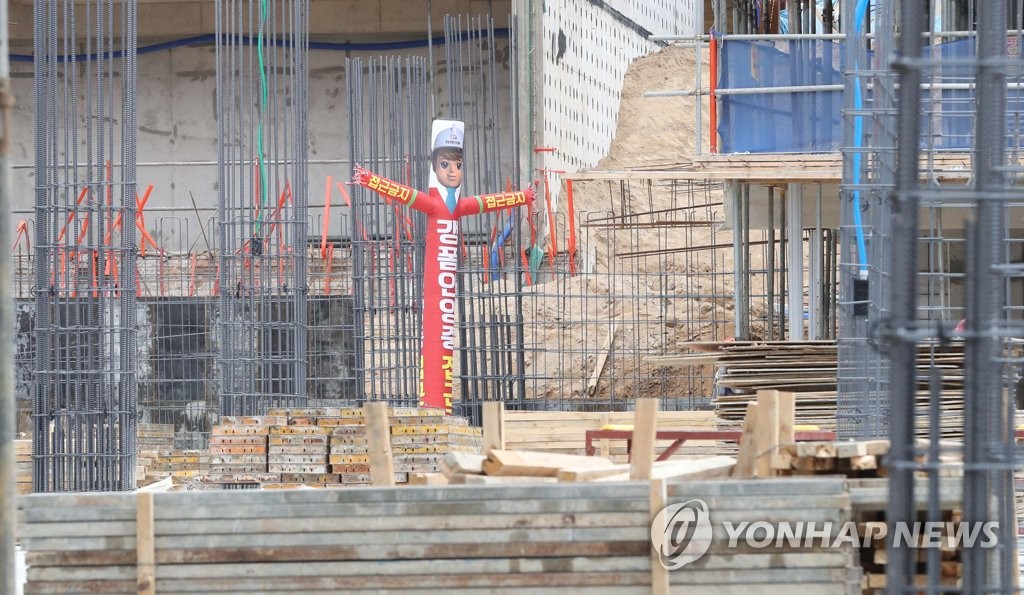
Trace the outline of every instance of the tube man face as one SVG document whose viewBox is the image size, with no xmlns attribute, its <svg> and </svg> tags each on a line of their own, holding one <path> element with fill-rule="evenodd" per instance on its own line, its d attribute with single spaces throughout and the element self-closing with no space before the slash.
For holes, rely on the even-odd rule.
<svg viewBox="0 0 1024 595">
<path fill-rule="evenodd" d="M 435 159 L 434 168 L 435 174 L 440 184 L 448 188 L 460 188 L 463 175 L 463 164 L 461 150 L 442 149 Z"/>
</svg>

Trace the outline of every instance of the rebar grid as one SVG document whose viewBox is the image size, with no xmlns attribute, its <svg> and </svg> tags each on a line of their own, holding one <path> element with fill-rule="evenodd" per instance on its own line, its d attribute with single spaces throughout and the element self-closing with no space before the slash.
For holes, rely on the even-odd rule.
<svg viewBox="0 0 1024 595">
<path fill-rule="evenodd" d="M 80 3 L 68 1 L 34 3 L 36 191 L 35 225 L 35 370 L 33 404 L 33 488 L 34 492 L 128 490 L 135 488 L 136 392 L 136 303 L 131 287 L 135 276 L 136 130 L 135 92 L 136 78 L 136 3 L 103 1 Z M 74 58 L 82 46 L 88 55 L 122 51 L 124 57 L 118 70 L 106 59 Z"/>
<path fill-rule="evenodd" d="M 351 397 L 360 400 L 386 400 L 397 405 L 414 406 L 418 404 L 419 353 L 421 334 L 423 266 L 425 215 L 393 204 L 382 204 L 378 197 L 354 186 L 351 191 L 352 282 L 356 392 Z M 387 177 L 419 188 L 426 179 L 429 156 L 428 65 L 422 57 L 391 57 L 366 60 L 355 58 L 346 61 L 346 81 L 349 103 L 349 146 L 352 161 Z"/>
<path fill-rule="evenodd" d="M 216 25 L 218 176 L 218 235 L 220 302 L 218 326 L 221 405 L 222 414 L 247 415 L 263 414 L 270 407 L 301 406 L 306 403 L 307 278 L 306 273 L 307 223 L 308 116 L 307 112 L 308 0 L 217 0 Z"/>
<path fill-rule="evenodd" d="M 976 34 L 976 45 L 955 56 L 948 46 L 922 46 L 920 34 L 928 28 L 921 6 L 902 4 L 900 58 L 886 58 L 899 73 L 896 147 L 898 156 L 892 204 L 893 224 L 891 235 L 878 238 L 889 245 L 889 260 L 876 263 L 890 276 L 889 317 L 880 321 L 878 338 L 893 371 L 914 369 L 919 352 L 944 350 L 956 334 L 965 351 L 963 378 L 963 446 L 943 444 L 938 439 L 944 419 L 960 415 L 940 390 L 948 371 L 933 363 L 926 375 L 892 373 L 889 384 L 890 418 L 890 503 L 887 517 L 891 536 L 898 523 L 940 519 L 940 455 L 963 454 L 963 522 L 970 523 L 996 522 L 998 542 L 993 548 L 963 547 L 963 585 L 943 586 L 939 551 L 929 551 L 922 564 L 914 549 L 887 544 L 887 591 L 891 593 L 1016 593 L 1017 557 L 1012 475 L 1015 459 L 1013 395 L 1022 359 L 1017 339 L 1024 335 L 1017 308 L 1008 307 L 1020 292 L 1020 267 L 1009 263 L 1018 242 L 1011 233 L 1011 198 L 1019 194 L 1014 188 L 1020 139 L 1015 117 L 1007 117 L 1021 74 L 1018 58 L 1007 60 L 1008 45 L 1019 47 L 1020 35 L 1009 31 L 1005 4 L 977 3 L 966 23 Z M 943 180 L 940 163 L 943 149 L 958 149 L 957 136 L 965 130 L 973 143 L 972 180 L 964 187 Z M 934 92 L 952 80 L 969 85 L 949 95 Z M 915 506 L 918 476 L 925 476 L 924 506 Z M 930 440 L 923 445 L 915 443 L 915 430 L 923 426 Z M 884 11 L 879 17 L 879 30 L 893 22 Z M 918 406 L 918 392 L 927 390 L 927 403 Z M 922 301 L 919 297 L 924 289 L 939 292 Z M 962 262 L 962 272 L 951 266 L 956 261 Z M 928 580 L 923 584 L 914 577 L 923 574 Z M 953 328 L 962 311 L 965 317 Z"/>
</svg>

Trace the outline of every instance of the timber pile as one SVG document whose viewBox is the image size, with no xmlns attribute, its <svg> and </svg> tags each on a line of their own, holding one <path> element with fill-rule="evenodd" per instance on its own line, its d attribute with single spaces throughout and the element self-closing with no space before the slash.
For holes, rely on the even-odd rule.
<svg viewBox="0 0 1024 595">
<path fill-rule="evenodd" d="M 575 455 L 585 455 L 585 435 L 587 430 L 598 429 L 608 426 L 632 426 L 635 412 L 628 411 L 594 412 L 540 411 L 522 411 L 506 410 L 504 414 L 505 444 L 507 449 L 539 451 Z M 664 430 L 713 430 L 716 426 L 715 413 L 710 411 L 660 411 L 657 418 L 657 428 Z M 619 463 L 625 463 L 627 459 L 626 444 L 621 440 L 600 440 L 595 442 L 599 454 Z M 677 452 L 682 455 L 699 455 L 714 454 L 718 443 L 713 441 L 688 441 Z"/>
<path fill-rule="evenodd" d="M 15 461 L 15 493 L 20 495 L 32 493 L 32 481 L 33 477 L 32 464 L 32 439 L 14 439 Z"/>
<path fill-rule="evenodd" d="M 370 459 L 365 411 L 359 408 L 316 408 L 271 409 L 266 416 L 222 418 L 222 423 L 214 427 L 210 442 L 211 470 L 205 483 L 224 487 L 239 486 L 284 489 L 303 486 L 328 487 L 343 485 L 367 485 L 371 483 Z M 481 452 L 481 429 L 469 427 L 467 419 L 443 414 L 441 410 L 425 408 L 389 408 L 390 447 L 393 454 L 395 484 L 408 482 L 410 473 L 435 473 L 440 471 L 441 459 L 449 452 Z"/>
<path fill-rule="evenodd" d="M 796 424 L 816 426 L 824 430 L 834 430 L 836 426 L 837 388 L 837 347 L 835 342 L 816 341 L 812 342 L 765 342 L 721 343 L 693 345 L 703 353 L 673 357 L 676 366 L 688 362 L 713 362 L 716 367 L 716 394 L 712 401 L 722 429 L 738 429 L 746 410 L 758 390 L 775 390 L 795 393 L 796 397 Z M 928 371 L 935 366 L 943 372 L 943 382 L 940 395 L 942 403 L 941 434 L 943 438 L 961 438 L 963 425 L 963 341 L 956 341 L 933 354 L 927 346 L 920 346 L 918 358 L 918 378 L 928 378 Z M 926 408 L 929 398 L 927 384 L 918 386 L 917 399 L 919 408 Z M 918 427 L 918 435 L 925 438 L 928 430 L 923 418 Z"/>
<path fill-rule="evenodd" d="M 209 470 L 209 452 L 202 450 L 184 450 L 174 448 L 174 426 L 170 424 L 139 423 L 137 429 L 138 454 L 136 460 L 136 480 L 139 487 L 147 486 L 168 477 L 178 481 L 186 480 L 204 475 Z"/>
<path fill-rule="evenodd" d="M 832 548 L 749 547 L 743 539 L 732 549 L 722 521 L 769 519 L 794 522 L 849 521 L 851 496 L 844 481 L 832 478 L 800 478 L 782 481 L 720 480 L 657 484 L 662 491 L 654 505 L 647 483 L 462 486 L 271 491 L 69 494 L 41 494 L 18 499 L 18 518 L 28 565 L 26 593 L 140 593 L 149 588 L 158 593 L 271 592 L 339 592 L 351 590 L 398 593 L 419 590 L 464 589 L 478 592 L 527 588 L 534 593 L 650 594 L 655 582 L 705 594 L 797 591 L 825 595 L 859 593 L 860 578 L 851 546 Z M 667 574 L 652 554 L 650 535 L 652 509 L 702 499 L 709 509 L 712 532 L 709 554 L 681 569 Z"/>
</svg>

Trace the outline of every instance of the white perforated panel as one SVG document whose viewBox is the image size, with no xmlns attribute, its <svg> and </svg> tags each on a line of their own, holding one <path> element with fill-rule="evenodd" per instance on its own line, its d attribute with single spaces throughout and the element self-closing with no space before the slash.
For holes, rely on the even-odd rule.
<svg viewBox="0 0 1024 595">
<path fill-rule="evenodd" d="M 544 145 L 557 148 L 557 153 L 544 158 L 546 168 L 574 171 L 591 167 L 606 153 L 615 130 L 622 80 L 628 65 L 636 58 L 647 53 L 657 47 L 633 29 L 621 23 L 604 9 L 591 3 L 568 0 L 558 0 L 546 3 L 543 21 L 544 38 L 543 87 Z"/>
<path fill-rule="evenodd" d="M 605 4 L 610 8 L 615 10 L 642 27 L 657 35 L 689 35 L 696 34 L 701 27 L 703 0 L 605 0 Z"/>
</svg>

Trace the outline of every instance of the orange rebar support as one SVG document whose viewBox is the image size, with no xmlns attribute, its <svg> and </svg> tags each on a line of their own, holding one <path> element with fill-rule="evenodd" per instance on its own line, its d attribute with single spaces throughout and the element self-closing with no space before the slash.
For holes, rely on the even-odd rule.
<svg viewBox="0 0 1024 595">
<path fill-rule="evenodd" d="M 717 130 L 717 99 L 718 51 L 717 41 L 714 36 L 713 30 L 710 37 L 709 62 L 709 95 L 710 151 L 713 155 L 718 152 Z"/>
<path fill-rule="evenodd" d="M 27 227 L 27 223 L 25 220 L 21 220 L 16 229 L 17 234 L 14 242 L 12 246 L 12 254 L 16 249 L 21 239 L 24 238 L 27 244 L 27 251 L 31 253 L 31 240 L 28 234 Z"/>
<path fill-rule="evenodd" d="M 98 251 L 93 248 L 90 260 L 91 277 L 92 297 L 98 297 L 98 289 L 99 285 L 98 276 Z"/>
<path fill-rule="evenodd" d="M 329 227 L 331 203 L 330 202 L 332 191 L 332 175 L 327 175 L 326 188 L 324 202 L 324 210 L 320 250 L 322 260 L 326 259 L 328 251 L 327 248 L 327 239 Z"/>
<path fill-rule="evenodd" d="M 60 243 L 64 237 L 68 226 L 72 222 L 75 217 L 75 211 L 71 211 L 68 215 L 67 221 L 59 233 L 56 242 Z M 82 189 L 76 201 L 76 206 L 81 205 L 88 191 L 88 187 Z"/>
<path fill-rule="evenodd" d="M 105 165 L 105 173 L 107 186 L 106 191 L 106 202 L 107 206 L 106 221 L 105 221 L 107 229 L 111 229 L 112 223 L 112 168 L 111 161 L 108 160 Z"/>
<path fill-rule="evenodd" d="M 567 182 L 568 234 L 567 242 L 568 246 L 569 270 L 571 275 L 576 275 L 576 255 L 577 251 L 574 207 L 573 186 L 573 180 L 568 178 Z"/>
</svg>

